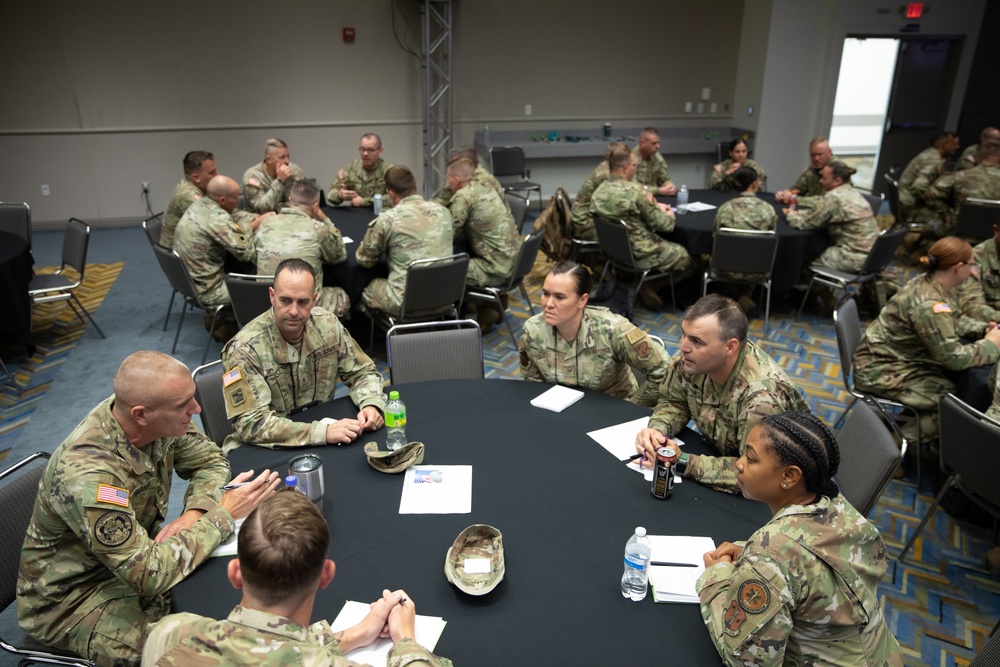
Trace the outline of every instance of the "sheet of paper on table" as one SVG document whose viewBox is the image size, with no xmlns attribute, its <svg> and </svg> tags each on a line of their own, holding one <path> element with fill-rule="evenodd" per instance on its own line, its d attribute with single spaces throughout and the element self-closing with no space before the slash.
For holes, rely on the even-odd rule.
<svg viewBox="0 0 1000 667">
<path fill-rule="evenodd" d="M 593 439 L 605 449 L 621 461 L 625 461 L 635 454 L 635 439 L 639 431 L 646 427 L 649 417 L 641 417 L 636 419 L 589 432 L 587 435 Z"/>
<path fill-rule="evenodd" d="M 650 565 L 649 580 L 654 592 L 654 602 L 672 602 L 695 603 L 700 602 L 694 585 L 704 569 L 703 553 L 715 550 L 715 542 L 711 537 L 649 535 L 649 539 L 652 546 L 651 563 L 669 563 L 677 565 Z"/>
<path fill-rule="evenodd" d="M 443 618 L 417 615 L 415 619 L 415 641 L 430 651 L 433 651 L 447 623 Z M 385 665 L 387 657 L 393 646 L 391 638 L 379 638 L 371 645 L 351 651 L 346 657 L 354 662 L 369 665 Z M 333 632 L 339 632 L 358 624 L 368 613 L 370 609 L 369 604 L 350 600 L 345 602 L 341 611 L 330 625 Z"/>
<path fill-rule="evenodd" d="M 399 514 L 462 514 L 471 513 L 472 465 L 442 465 L 440 466 L 417 466 L 407 469 L 404 475 Z"/>
<path fill-rule="evenodd" d="M 237 539 L 240 529 L 244 522 L 244 519 L 239 519 L 235 521 L 235 530 L 230 540 L 218 546 L 210 555 L 210 557 L 236 556 L 237 552 Z"/>
<path fill-rule="evenodd" d="M 717 208 L 716 206 L 709 204 L 701 202 L 689 202 L 686 209 L 690 212 L 698 212 L 711 210 Z"/>
<path fill-rule="evenodd" d="M 342 236 L 342 240 L 344 244 L 348 244 L 353 243 L 353 239 L 352 238 L 347 236 Z"/>
<path fill-rule="evenodd" d="M 585 395 L 582 391 L 559 385 L 555 385 L 549 389 L 530 401 L 531 405 L 555 412 L 561 412 L 581 399 Z"/>
</svg>

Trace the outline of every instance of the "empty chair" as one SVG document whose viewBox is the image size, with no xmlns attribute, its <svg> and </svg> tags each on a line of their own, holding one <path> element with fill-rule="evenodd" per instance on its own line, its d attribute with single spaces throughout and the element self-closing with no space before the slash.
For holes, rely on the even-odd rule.
<svg viewBox="0 0 1000 667">
<path fill-rule="evenodd" d="M 520 146 L 509 146 L 507 147 L 492 147 L 490 152 L 492 172 L 503 188 L 505 193 L 512 192 L 529 192 L 534 191 L 538 192 L 539 209 L 542 210 L 542 203 L 541 184 L 527 180 L 524 152 Z M 520 197 L 527 202 L 528 196 Z"/>
<path fill-rule="evenodd" d="M 609 266 L 622 271 L 640 276 L 638 283 L 635 288 L 637 293 L 645 280 L 665 277 L 669 278 L 672 304 L 676 310 L 676 299 L 672 272 L 654 272 L 650 269 L 640 269 L 636 264 L 628 234 L 627 224 L 621 219 L 610 219 L 595 213 L 594 219 L 600 250 L 608 258 L 595 292 L 599 293 Z"/>
<path fill-rule="evenodd" d="M 154 244 L 153 249 L 157 259 L 172 288 L 181 295 L 185 302 L 181 312 L 181 316 L 171 351 L 172 354 L 176 352 L 176 347 L 188 307 L 198 308 L 213 316 L 204 349 L 201 364 L 205 363 L 209 347 L 212 341 L 212 333 L 215 329 L 218 322 L 218 314 L 227 304 L 207 304 L 203 302 L 198 294 L 192 279 L 182 260 L 175 250 L 165 248 Z"/>
<path fill-rule="evenodd" d="M 200 366 L 192 372 L 192 378 L 196 384 L 195 397 L 201 408 L 201 419 L 205 433 L 211 440 L 221 447 L 225 439 L 229 434 L 234 432 L 232 425 L 226 414 L 226 408 L 223 390 L 223 378 L 224 370 L 221 359 L 208 364 Z"/>
<path fill-rule="evenodd" d="M 769 311 L 771 295 L 771 276 L 778 246 L 778 238 L 775 231 L 745 230 L 723 227 L 714 233 L 713 248 L 708 267 L 703 276 L 703 297 L 706 293 L 710 282 L 724 282 L 749 285 L 759 285 L 766 290 L 764 335 L 767 335 L 769 324 Z M 734 273 L 757 277 L 734 277 Z"/>
<path fill-rule="evenodd" d="M 160 245 L 160 241 L 162 233 L 163 217 L 162 212 L 142 221 L 141 225 L 146 234 L 151 246 Z M 166 331 L 177 291 L 172 289 L 167 312 L 164 322 L 163 331 Z"/>
<path fill-rule="evenodd" d="M 840 451 L 840 464 L 836 480 L 844 497 L 865 517 L 869 514 L 901 462 L 906 450 L 906 441 L 894 422 L 872 398 L 867 397 L 852 406 L 842 428 L 836 435 Z"/>
<path fill-rule="evenodd" d="M 993 236 L 993 226 L 1000 224 L 1000 201 L 970 198 L 961 204 L 957 221 L 955 235 L 960 237 L 984 240 Z"/>
<path fill-rule="evenodd" d="M 466 297 L 475 300 L 492 302 L 504 316 L 504 322 L 516 349 L 517 341 L 512 329 L 509 316 L 503 304 L 503 297 L 518 288 L 531 314 L 535 315 L 533 307 L 523 283 L 524 278 L 531 270 L 535 263 L 544 234 L 541 231 L 533 235 L 525 237 L 514 264 L 512 273 L 506 284 L 498 287 L 469 287 L 466 292 Z"/>
<path fill-rule="evenodd" d="M 30 206 L 26 203 L 4 202 L 0 202 L 0 231 L 11 233 L 23 238 L 27 243 L 29 251 L 31 248 L 31 217 Z"/>
<path fill-rule="evenodd" d="M 890 211 L 894 218 L 894 226 L 901 226 L 906 227 L 908 226 L 901 213 L 898 190 L 898 176 L 894 175 L 890 172 L 883 175 L 886 186 L 885 196 L 888 200 Z"/>
<path fill-rule="evenodd" d="M 239 328 L 243 328 L 253 319 L 270 309 L 271 305 L 269 289 L 273 287 L 274 275 L 252 275 L 231 273 L 226 276 L 226 283 L 237 322 Z"/>
<path fill-rule="evenodd" d="M 482 379 L 484 375 L 481 334 L 479 326 L 475 321 L 466 319 L 452 322 L 428 322 L 396 325 L 390 328 L 386 336 L 386 346 L 390 377 L 390 384 L 394 386 L 411 382 L 452 379 Z"/>
<path fill-rule="evenodd" d="M 106 338 L 103 332 L 73 292 L 83 283 L 90 235 L 90 226 L 76 218 L 71 218 L 68 222 L 64 238 L 61 267 L 53 274 L 35 275 L 29 283 L 28 292 L 33 304 L 60 301 L 67 301 L 79 319 L 85 324 L 88 319 L 102 338 Z M 67 267 L 74 269 L 80 275 L 75 280 L 67 277 L 63 273 Z"/>
<path fill-rule="evenodd" d="M 879 195 L 862 192 L 863 197 L 867 200 L 872 210 L 873 215 L 878 215 L 883 201 L 886 196 L 882 193 L 878 194 Z"/>
</svg>

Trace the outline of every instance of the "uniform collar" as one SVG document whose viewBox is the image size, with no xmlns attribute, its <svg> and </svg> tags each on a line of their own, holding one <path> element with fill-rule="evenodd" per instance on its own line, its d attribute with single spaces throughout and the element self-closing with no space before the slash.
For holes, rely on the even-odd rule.
<svg viewBox="0 0 1000 667">
<path fill-rule="evenodd" d="M 137 447 L 130 441 L 125 432 L 113 414 L 112 409 L 115 399 L 114 394 L 101 404 L 101 412 L 100 416 L 102 428 L 110 437 L 115 450 L 122 459 L 127 462 L 132 471 L 138 475 L 144 474 L 147 470 L 152 468 L 152 460 L 151 456 L 159 447 L 160 439 L 149 443 L 144 450 Z"/>
<path fill-rule="evenodd" d="M 565 348 L 564 355 L 564 359 L 572 359 L 578 356 L 582 350 L 586 350 L 589 344 L 591 317 L 586 306 L 583 311 L 580 328 L 574 341 L 567 341 L 563 340 L 556 327 L 550 327 L 554 338 L 553 345 L 554 349 Z"/>
<path fill-rule="evenodd" d="M 833 500 L 829 497 L 821 495 L 818 500 L 807 505 L 790 505 L 782 509 L 772 517 L 771 522 L 787 516 L 817 514 L 830 508 Z"/>
<path fill-rule="evenodd" d="M 268 634 L 280 636 L 300 642 L 307 642 L 309 638 L 309 633 L 308 629 L 284 617 L 266 612 L 247 608 L 237 605 L 228 616 L 227 620 L 240 625 Z"/>
<path fill-rule="evenodd" d="M 316 307 L 314 307 L 312 315 L 305 325 L 302 339 L 298 345 L 290 343 L 283 338 L 274 318 L 273 309 L 269 309 L 265 314 L 272 332 L 272 339 L 274 343 L 274 357 L 275 361 L 282 364 L 289 363 L 297 363 L 302 358 L 307 356 L 315 349 L 323 345 L 323 341 L 316 333 L 316 329 L 311 318 L 315 317 Z"/>
</svg>

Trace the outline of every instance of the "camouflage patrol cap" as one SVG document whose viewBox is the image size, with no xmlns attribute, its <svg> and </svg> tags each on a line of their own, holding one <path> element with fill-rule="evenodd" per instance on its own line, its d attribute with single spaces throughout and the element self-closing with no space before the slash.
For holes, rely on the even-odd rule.
<svg viewBox="0 0 1000 667">
<path fill-rule="evenodd" d="M 479 596 L 490 592 L 504 579 L 505 567 L 502 535 L 498 529 L 485 524 L 475 524 L 468 527 L 461 532 L 447 552 L 444 567 L 445 575 L 448 581 L 467 594 Z"/>
<path fill-rule="evenodd" d="M 369 465 L 380 472 L 391 473 L 398 473 L 413 465 L 420 464 L 423 460 L 425 447 L 423 443 L 413 441 L 394 451 L 380 450 L 376 442 L 365 443 L 364 450 Z"/>
</svg>

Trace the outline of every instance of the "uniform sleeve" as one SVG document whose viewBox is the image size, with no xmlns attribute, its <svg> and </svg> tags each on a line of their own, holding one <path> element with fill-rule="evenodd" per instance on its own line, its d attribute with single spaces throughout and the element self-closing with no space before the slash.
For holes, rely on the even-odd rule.
<svg viewBox="0 0 1000 667">
<path fill-rule="evenodd" d="M 248 182 L 244 182 L 244 205 L 245 209 L 261 214 L 276 210 L 279 203 L 283 200 L 286 186 L 283 182 L 275 177 L 267 189 L 253 185 Z"/>
<path fill-rule="evenodd" d="M 714 223 L 714 232 L 724 227 L 733 227 L 734 223 L 733 206 L 728 202 L 727 202 L 720 206 L 717 212 Z"/>
<path fill-rule="evenodd" d="M 355 340 L 344 329 L 341 333 L 340 340 L 341 347 L 338 371 L 342 382 L 350 388 L 349 394 L 359 410 L 370 405 L 376 407 L 379 411 L 384 413 L 385 407 L 385 399 L 382 389 L 382 378 L 371 358 L 363 352 Z"/>
<path fill-rule="evenodd" d="M 615 360 L 642 372 L 645 377 L 636 394 L 636 403 L 648 407 L 655 406 L 659 398 L 659 387 L 666 377 L 669 366 L 669 357 L 662 346 L 629 321 L 623 318 L 611 341 Z"/>
<path fill-rule="evenodd" d="M 670 181 L 668 166 L 661 153 L 657 153 L 657 158 L 654 162 L 653 169 L 655 183 L 656 187 L 661 187 Z"/>
<path fill-rule="evenodd" d="M 216 218 L 208 228 L 210 236 L 230 253 L 244 262 L 256 262 L 256 251 L 253 242 L 253 235 L 249 225 L 244 225 L 221 210 L 213 214 Z"/>
<path fill-rule="evenodd" d="M 542 374 L 531 354 L 529 340 L 531 335 L 528 331 L 528 327 L 522 327 L 522 332 L 519 341 L 520 375 L 523 380 L 540 382 L 544 381 Z"/>
<path fill-rule="evenodd" d="M 458 237 L 463 231 L 472 211 L 472 203 L 466 194 L 461 190 L 452 197 L 448 209 L 453 219 L 453 233 L 454 237 Z"/>
<path fill-rule="evenodd" d="M 356 252 L 356 258 L 360 266 L 367 268 L 374 266 L 382 257 L 386 250 L 388 223 L 384 221 L 384 213 L 370 223 L 363 239 Z"/>
<path fill-rule="evenodd" d="M 728 166 L 725 161 L 718 165 L 723 169 L 721 171 L 714 168 L 712 170 L 709 181 L 709 189 L 723 190 L 726 189 L 726 185 L 727 175 L 725 174 L 725 170 Z"/>
<path fill-rule="evenodd" d="M 833 197 L 820 196 L 818 197 L 804 197 L 799 200 L 799 208 L 795 211 L 791 211 L 787 214 L 786 220 L 791 227 L 801 230 L 813 230 L 823 228 L 835 213 L 836 202 Z"/>
<path fill-rule="evenodd" d="M 985 323 L 992 321 L 1000 321 L 1000 312 L 987 305 L 982 283 L 981 275 L 974 275 L 953 290 L 955 294 L 962 314 Z"/>
<path fill-rule="evenodd" d="M 941 170 L 941 165 L 938 161 L 923 165 L 920 169 L 909 188 L 912 194 L 919 199 L 925 199 L 928 191 L 932 185 L 939 177 Z"/>
<path fill-rule="evenodd" d="M 315 224 L 320 247 L 321 257 L 324 263 L 335 264 L 339 264 L 347 260 L 347 253 L 346 246 L 343 241 L 342 233 L 330 221 L 316 221 Z"/>
<path fill-rule="evenodd" d="M 943 175 L 935 180 L 927 187 L 924 193 L 924 197 L 925 201 L 947 202 L 951 201 L 954 186 L 956 178 L 956 171 Z"/>
<path fill-rule="evenodd" d="M 345 184 L 349 176 L 350 165 L 348 165 L 339 171 L 337 176 L 331 184 L 329 189 L 326 194 L 326 198 L 329 203 L 334 205 L 339 204 L 343 201 L 340 196 L 339 191 Z"/>
<path fill-rule="evenodd" d="M 407 639 L 403 639 L 395 645 L 387 656 L 386 667 L 452 667 L 452 661 L 435 655 L 415 641 Z"/>
<path fill-rule="evenodd" d="M 807 192 L 810 184 L 810 170 L 808 167 L 799 177 L 790 189 L 794 189 L 801 193 Z"/>
<path fill-rule="evenodd" d="M 958 338 L 954 314 L 949 304 L 942 302 L 925 301 L 917 306 L 913 318 L 914 329 L 925 344 L 933 360 L 948 370 L 957 371 L 972 367 L 994 363 L 1000 358 L 1000 350 L 991 342 L 984 339 L 968 345 L 963 345 Z"/>
<path fill-rule="evenodd" d="M 692 418 L 686 392 L 684 388 L 683 369 L 679 353 L 668 365 L 666 376 L 659 389 L 660 396 L 648 424 L 649 428 L 655 429 L 669 437 L 677 434 Z"/>
<path fill-rule="evenodd" d="M 179 477 L 189 482 L 184 501 L 184 510 L 198 509 L 207 512 L 217 505 L 223 494 L 221 487 L 231 479 L 231 465 L 216 444 L 197 432 L 190 432 L 185 436 L 177 440 L 174 447 L 174 468 Z"/>
<path fill-rule="evenodd" d="M 665 214 L 656 204 L 654 199 L 650 201 L 651 198 L 641 197 L 637 203 L 640 214 L 653 230 L 666 233 L 670 233 L 674 231 L 675 223 L 674 219 Z"/>
<path fill-rule="evenodd" d="M 995 366 L 989 377 L 989 384 L 994 387 L 992 403 L 985 413 L 988 416 L 996 420 L 1000 420 L 1000 382 L 997 381 L 1000 379 L 1000 372 L 998 372 L 998 368 Z"/>
</svg>

